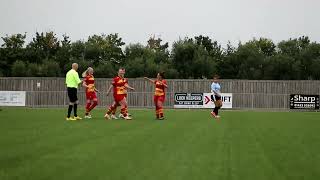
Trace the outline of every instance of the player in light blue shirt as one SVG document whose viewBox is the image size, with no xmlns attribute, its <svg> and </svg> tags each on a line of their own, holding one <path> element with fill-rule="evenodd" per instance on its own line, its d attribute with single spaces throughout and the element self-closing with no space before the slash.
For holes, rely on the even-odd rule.
<svg viewBox="0 0 320 180">
<path fill-rule="evenodd" d="M 221 95 L 221 87 L 219 83 L 219 76 L 217 75 L 215 75 L 213 79 L 213 83 L 211 85 L 211 93 L 212 91 L 211 99 L 214 103 L 215 104 L 215 108 L 212 110 L 211 115 L 215 118 L 220 118 L 219 114 L 218 116 L 219 110 L 222 106 Z"/>
</svg>

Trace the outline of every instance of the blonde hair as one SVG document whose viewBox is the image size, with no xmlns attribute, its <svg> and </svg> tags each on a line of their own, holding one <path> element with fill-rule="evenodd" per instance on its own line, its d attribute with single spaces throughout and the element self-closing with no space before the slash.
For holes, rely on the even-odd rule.
<svg viewBox="0 0 320 180">
<path fill-rule="evenodd" d="M 92 67 L 88 67 L 87 70 L 85 70 L 82 74 L 82 76 L 83 78 L 87 76 L 88 75 L 88 71 L 91 70 L 93 71 L 93 68 Z"/>
</svg>

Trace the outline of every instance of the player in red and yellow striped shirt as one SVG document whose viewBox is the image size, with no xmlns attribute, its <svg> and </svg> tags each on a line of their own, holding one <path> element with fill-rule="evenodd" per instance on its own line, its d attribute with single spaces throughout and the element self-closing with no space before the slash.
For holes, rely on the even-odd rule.
<svg viewBox="0 0 320 180">
<path fill-rule="evenodd" d="M 113 116 L 118 105 L 122 106 L 121 107 L 121 117 L 127 120 L 131 120 L 131 117 L 128 116 L 127 103 L 126 96 L 127 98 L 127 89 L 133 90 L 135 89 L 128 85 L 128 81 L 125 77 L 124 79 L 125 71 L 125 69 L 124 68 L 120 68 L 116 77 L 114 77 L 112 83 L 107 92 L 107 94 L 108 96 L 110 92 L 113 87 L 113 91 L 114 101 L 110 107 L 105 115 L 105 118 L 108 119 L 112 119 Z"/>
<path fill-rule="evenodd" d="M 164 73 L 162 72 L 157 74 L 157 79 L 155 80 L 150 79 L 146 77 L 144 78 L 155 84 L 154 102 L 156 109 L 156 117 L 158 120 L 162 120 L 164 119 L 163 104 L 165 100 L 165 89 L 168 87 L 167 84 L 166 80 L 164 80 Z"/>
<path fill-rule="evenodd" d="M 85 90 L 86 94 L 86 107 L 85 118 L 92 118 L 90 113 L 92 109 L 93 109 L 98 105 L 98 101 L 96 93 L 97 92 L 99 91 L 95 88 L 95 83 L 93 73 L 93 68 L 89 67 L 84 73 L 83 71 L 82 77 L 84 78 L 83 82 L 83 86 L 87 89 Z"/>
</svg>

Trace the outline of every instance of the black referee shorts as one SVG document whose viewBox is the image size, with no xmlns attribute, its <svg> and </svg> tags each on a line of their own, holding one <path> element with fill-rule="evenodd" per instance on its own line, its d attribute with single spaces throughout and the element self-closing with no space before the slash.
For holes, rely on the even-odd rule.
<svg viewBox="0 0 320 180">
<path fill-rule="evenodd" d="M 211 99 L 212 101 L 216 101 L 221 100 L 221 96 L 213 95 L 211 95 Z"/>
<path fill-rule="evenodd" d="M 72 88 L 68 87 L 67 90 L 68 95 L 70 102 L 74 103 L 74 102 L 78 101 L 77 92 L 77 88 Z"/>
</svg>

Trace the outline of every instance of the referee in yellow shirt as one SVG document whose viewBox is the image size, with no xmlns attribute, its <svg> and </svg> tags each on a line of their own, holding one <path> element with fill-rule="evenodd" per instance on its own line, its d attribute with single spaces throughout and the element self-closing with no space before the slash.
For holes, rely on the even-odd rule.
<svg viewBox="0 0 320 180">
<path fill-rule="evenodd" d="M 69 104 L 67 117 L 66 120 L 78 120 L 83 119 L 78 116 L 77 115 L 77 106 L 78 102 L 77 91 L 78 86 L 81 82 L 77 71 L 78 67 L 78 65 L 77 63 L 73 63 L 72 65 L 72 69 L 68 71 L 66 75 L 66 79 L 67 91 L 70 102 Z M 73 108 L 74 112 L 74 117 L 72 117 L 70 116 Z"/>
</svg>

